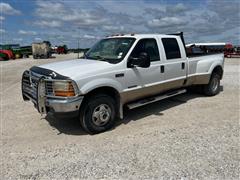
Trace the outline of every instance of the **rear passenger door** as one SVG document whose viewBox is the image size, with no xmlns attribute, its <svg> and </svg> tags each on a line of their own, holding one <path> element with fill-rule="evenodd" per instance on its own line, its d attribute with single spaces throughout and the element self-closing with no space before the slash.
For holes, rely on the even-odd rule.
<svg viewBox="0 0 240 180">
<path fill-rule="evenodd" d="M 185 52 L 184 46 L 181 44 L 183 44 L 180 38 L 179 39 L 177 38 L 171 37 L 169 38 L 161 38 L 165 53 L 165 59 L 162 69 L 163 72 L 164 70 L 164 74 L 166 85 L 166 89 L 176 88 L 180 87 L 184 84 L 184 80 L 186 79 L 187 68 L 186 59 L 186 55 L 180 52 Z M 181 46 L 178 45 L 180 44 Z"/>
</svg>

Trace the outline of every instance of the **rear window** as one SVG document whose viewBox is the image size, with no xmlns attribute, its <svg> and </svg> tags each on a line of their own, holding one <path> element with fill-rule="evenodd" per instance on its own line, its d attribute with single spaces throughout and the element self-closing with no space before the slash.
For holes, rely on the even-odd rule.
<svg viewBox="0 0 240 180">
<path fill-rule="evenodd" d="M 172 59 L 181 58 L 180 49 L 178 45 L 178 43 L 176 39 L 174 38 L 162 38 L 162 42 L 165 50 L 166 58 L 168 59 Z"/>
</svg>

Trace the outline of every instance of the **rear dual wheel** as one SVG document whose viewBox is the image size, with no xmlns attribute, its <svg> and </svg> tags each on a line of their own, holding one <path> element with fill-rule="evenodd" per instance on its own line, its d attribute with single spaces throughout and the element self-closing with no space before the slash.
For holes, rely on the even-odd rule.
<svg viewBox="0 0 240 180">
<path fill-rule="evenodd" d="M 84 130 L 91 134 L 95 134 L 98 133 L 103 132 L 113 127 L 114 123 L 115 123 L 116 113 L 116 104 L 113 98 L 107 95 L 102 94 L 98 94 L 93 96 L 86 100 L 83 106 L 80 110 L 80 122 Z"/>
<path fill-rule="evenodd" d="M 220 91 L 220 79 L 221 79 L 219 74 L 215 73 L 213 73 L 208 84 L 203 86 L 203 93 L 208 96 L 213 96 L 219 93 Z"/>
</svg>

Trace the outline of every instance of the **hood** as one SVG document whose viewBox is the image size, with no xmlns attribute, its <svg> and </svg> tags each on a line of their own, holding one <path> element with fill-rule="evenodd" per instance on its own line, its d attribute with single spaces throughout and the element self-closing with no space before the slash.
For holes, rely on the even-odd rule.
<svg viewBox="0 0 240 180">
<path fill-rule="evenodd" d="M 101 73 L 106 71 L 106 69 L 111 67 L 114 65 L 107 62 L 101 61 L 92 60 L 82 59 L 78 59 L 74 60 L 70 60 L 45 64 L 38 67 L 50 70 L 51 70 L 61 75 L 66 76 L 72 78 L 83 75 L 89 75 L 93 74 L 96 75 L 97 73 Z"/>
</svg>

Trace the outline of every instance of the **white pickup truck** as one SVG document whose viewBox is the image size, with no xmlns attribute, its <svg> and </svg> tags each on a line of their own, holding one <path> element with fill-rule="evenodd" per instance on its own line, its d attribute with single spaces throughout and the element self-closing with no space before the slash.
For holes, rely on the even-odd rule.
<svg viewBox="0 0 240 180">
<path fill-rule="evenodd" d="M 31 100 L 42 115 L 51 112 L 58 117 L 61 116 L 78 116 L 82 125 L 83 129 L 92 134 L 102 132 L 112 127 L 118 118 L 123 118 L 123 107 L 134 108 L 185 92 L 187 87 L 192 86 L 198 86 L 205 95 L 212 96 L 218 94 L 220 90 L 220 81 L 223 75 L 224 58 L 223 54 L 205 54 L 191 57 L 186 54 L 185 45 L 182 33 L 172 35 L 148 34 L 139 34 L 117 35 L 104 38 L 97 43 L 86 53 L 82 59 L 78 59 L 52 63 L 39 66 L 33 66 L 30 70 L 26 70 L 23 74 L 22 79 L 22 93 L 24 101 Z"/>
</svg>

